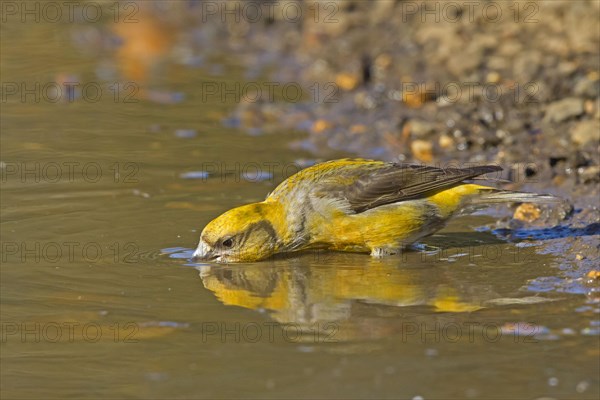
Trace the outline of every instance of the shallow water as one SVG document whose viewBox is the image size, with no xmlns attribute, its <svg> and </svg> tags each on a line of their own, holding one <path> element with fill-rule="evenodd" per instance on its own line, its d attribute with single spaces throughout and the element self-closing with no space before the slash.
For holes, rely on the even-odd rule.
<svg viewBox="0 0 600 400">
<path fill-rule="evenodd" d="M 44 85 L 66 75 L 105 87 L 99 101 L 50 101 L 17 95 L 2 103 L 1 281 L 2 326 L 1 383 L 4 398 L 286 398 L 334 396 L 338 398 L 537 398 L 598 398 L 598 305 L 581 293 L 545 291 L 530 283 L 559 276 L 558 260 L 551 254 L 540 254 L 541 241 L 508 241 L 504 236 L 480 229 L 494 219 L 484 214 L 457 219 L 444 230 L 401 256 L 378 260 L 359 254 L 314 252 L 243 265 L 194 264 L 187 260 L 203 226 L 213 217 L 234 206 L 261 199 L 310 155 L 289 149 L 293 134 L 250 136 L 221 123 L 233 106 L 230 102 L 205 102 L 199 89 L 204 82 L 241 80 L 239 68 L 227 57 L 210 61 L 200 69 L 173 65 L 150 97 L 139 91 L 139 102 L 116 101 L 108 86 L 115 81 L 97 79 L 99 64 L 128 70 L 131 59 L 106 51 L 89 55 L 76 49 L 72 40 L 82 26 L 2 24 L 2 81 Z"/>
</svg>

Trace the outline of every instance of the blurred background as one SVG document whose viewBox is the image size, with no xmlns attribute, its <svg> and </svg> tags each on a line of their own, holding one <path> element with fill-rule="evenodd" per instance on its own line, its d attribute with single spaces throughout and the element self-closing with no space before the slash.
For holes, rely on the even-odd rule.
<svg viewBox="0 0 600 400">
<path fill-rule="evenodd" d="M 2 322 L 1 389 L 4 398 L 106 398 L 114 397 L 165 398 L 334 397 L 349 398 L 597 398 L 599 394 L 598 298 L 600 143 L 600 1 L 593 1 L 194 1 L 5 1 L 1 2 L 0 197 L 2 246 L 1 289 Z M 372 260 L 364 255 L 313 253 L 242 266 L 192 265 L 188 260 L 202 227 L 218 214 L 234 206 L 263 199 L 279 182 L 308 165 L 339 157 L 359 157 L 447 166 L 501 164 L 506 188 L 556 194 L 572 203 L 572 209 L 543 209 L 529 204 L 487 210 L 458 219 L 400 259 Z"/>
</svg>

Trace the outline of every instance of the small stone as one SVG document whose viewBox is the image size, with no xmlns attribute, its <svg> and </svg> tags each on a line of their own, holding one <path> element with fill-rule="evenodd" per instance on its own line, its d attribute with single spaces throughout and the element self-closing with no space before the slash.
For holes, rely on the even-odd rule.
<svg viewBox="0 0 600 400">
<path fill-rule="evenodd" d="M 444 149 L 448 149 L 453 147 L 455 143 L 453 138 L 449 136 L 444 134 L 445 135 L 440 136 L 439 141 L 439 146 Z"/>
<path fill-rule="evenodd" d="M 569 75 L 576 71 L 578 66 L 575 62 L 565 61 L 558 64 L 558 71 L 563 75 Z"/>
<path fill-rule="evenodd" d="M 355 124 L 350 127 L 350 132 L 353 134 L 362 134 L 367 132 L 368 131 L 368 127 L 366 125 L 362 124 Z"/>
<path fill-rule="evenodd" d="M 563 175 L 556 175 L 552 180 L 552 184 L 555 186 L 560 186 L 564 184 L 566 182 L 567 178 Z"/>
<path fill-rule="evenodd" d="M 465 50 L 464 57 L 459 57 L 455 56 L 450 58 L 447 62 L 446 66 L 449 71 L 456 76 L 463 76 L 469 73 L 477 68 L 481 63 L 483 59 L 483 51 L 482 51 L 474 46 L 471 50 Z"/>
<path fill-rule="evenodd" d="M 580 254 L 577 254 L 575 258 L 577 258 L 575 259 L 579 261 L 581 260 L 585 257 L 584 256 Z"/>
<path fill-rule="evenodd" d="M 585 112 L 588 114 L 593 115 L 596 113 L 597 109 L 597 105 L 595 101 L 591 100 L 586 100 L 584 104 Z"/>
<path fill-rule="evenodd" d="M 539 51 L 531 50 L 533 51 L 524 51 L 516 57 L 512 63 L 514 74 L 519 81 L 523 82 L 530 81 L 536 77 L 540 69 L 543 57 Z"/>
<path fill-rule="evenodd" d="M 580 115 L 584 113 L 584 103 L 582 99 L 573 97 L 569 98 L 566 98 L 552 103 L 547 106 L 545 112 L 544 121 L 549 122 L 561 122 Z"/>
<path fill-rule="evenodd" d="M 320 119 L 315 121 L 311 129 L 313 133 L 321 133 L 331 128 L 332 124 L 328 121 L 326 120 Z"/>
<path fill-rule="evenodd" d="M 414 157 L 420 161 L 425 162 L 431 162 L 433 159 L 432 146 L 431 142 L 423 140 L 414 140 L 411 144 L 411 150 Z"/>
<path fill-rule="evenodd" d="M 517 207 L 514 213 L 513 218 L 517 220 L 528 222 L 532 222 L 536 220 L 540 217 L 541 213 L 540 209 L 534 204 L 530 203 L 524 203 Z"/>
<path fill-rule="evenodd" d="M 425 84 L 419 84 L 417 88 L 416 87 L 414 91 L 411 86 L 409 90 L 403 91 L 402 95 L 402 99 L 405 104 L 411 108 L 418 108 L 422 107 L 424 103 L 435 100 L 438 95 L 435 83 L 430 82 Z"/>
<path fill-rule="evenodd" d="M 583 145 L 589 142 L 600 142 L 600 121 L 596 120 L 587 120 L 579 122 L 572 130 L 571 133 L 571 138 L 574 142 L 578 144 Z"/>
<path fill-rule="evenodd" d="M 588 278 L 595 279 L 597 280 L 600 279 L 600 271 L 598 270 L 591 270 L 587 275 Z"/>
<path fill-rule="evenodd" d="M 558 385 L 559 381 L 558 378 L 554 377 L 552 377 L 548 379 L 548 385 L 553 387 Z"/>
<path fill-rule="evenodd" d="M 589 382 L 585 381 L 580 381 L 576 386 L 576 391 L 579 393 L 583 393 L 588 389 L 590 385 Z"/>
<path fill-rule="evenodd" d="M 436 130 L 436 125 L 430 122 L 419 120 L 411 120 L 408 125 L 409 125 L 409 130 L 412 136 L 422 138 L 432 133 Z"/>
<path fill-rule="evenodd" d="M 574 86 L 573 91 L 576 95 L 590 97 L 597 97 L 600 93 L 600 81 L 597 76 L 589 75 L 582 78 L 576 82 Z"/>
<path fill-rule="evenodd" d="M 501 77 L 499 73 L 494 71 L 490 72 L 489 72 L 486 77 L 486 81 L 489 83 L 497 83 L 500 81 Z"/>
<path fill-rule="evenodd" d="M 392 58 L 389 54 L 385 53 L 383 53 L 376 57 L 374 63 L 376 68 L 385 69 L 387 69 L 392 63 Z"/>
<path fill-rule="evenodd" d="M 335 83 L 342 89 L 348 91 L 352 90 L 357 87 L 359 82 L 359 78 L 357 74 L 347 73 L 341 73 L 336 76 Z"/>
<path fill-rule="evenodd" d="M 358 92 L 354 97 L 354 101 L 357 106 L 367 109 L 372 109 L 376 106 L 376 102 L 373 96 L 365 92 Z"/>
<path fill-rule="evenodd" d="M 578 169 L 578 173 L 581 180 L 585 184 L 600 181 L 600 166 L 591 166 L 587 167 L 582 167 Z"/>
</svg>

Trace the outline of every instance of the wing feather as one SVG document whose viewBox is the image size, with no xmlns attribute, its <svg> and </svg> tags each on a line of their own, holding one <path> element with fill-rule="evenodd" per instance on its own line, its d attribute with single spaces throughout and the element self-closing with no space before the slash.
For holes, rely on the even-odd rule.
<svg viewBox="0 0 600 400">
<path fill-rule="evenodd" d="M 375 166 L 371 165 L 367 168 L 353 168 L 338 171 L 337 178 L 329 180 L 328 184 L 322 186 L 322 190 L 327 192 L 322 195 L 345 200 L 353 212 L 358 213 L 387 204 L 422 198 L 450 188 L 460 184 L 466 180 L 488 173 L 501 170 L 501 167 L 492 165 L 463 168 L 440 168 L 421 165 L 394 163 L 382 163 Z M 348 180 L 349 176 L 355 178 Z"/>
</svg>

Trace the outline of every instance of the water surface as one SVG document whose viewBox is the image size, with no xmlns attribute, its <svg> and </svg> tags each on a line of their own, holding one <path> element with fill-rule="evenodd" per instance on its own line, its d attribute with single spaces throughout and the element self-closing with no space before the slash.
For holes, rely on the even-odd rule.
<svg viewBox="0 0 600 400">
<path fill-rule="evenodd" d="M 560 274 L 555 256 L 539 253 L 539 241 L 511 240 L 477 229 L 494 221 L 486 214 L 460 218 L 417 248 L 396 257 L 378 260 L 362 254 L 313 252 L 244 265 L 194 264 L 187 260 L 202 227 L 215 216 L 231 207 L 261 199 L 310 155 L 289 148 L 295 134 L 287 132 L 251 136 L 222 124 L 234 104 L 203 101 L 201 89 L 203 82 L 235 82 L 242 79 L 234 58 L 223 56 L 197 68 L 167 63 L 166 72 L 153 81 L 126 51 L 109 48 L 88 54 L 75 44 L 82 26 L 10 24 L 2 25 L 2 81 L 31 85 L 73 79 L 107 88 L 112 84 L 136 83 L 136 102 L 117 101 L 108 88 L 96 103 L 80 99 L 54 102 L 12 95 L 2 105 L 1 279 L 2 329 L 2 395 L 6 398 L 292 398 L 302 397 L 375 398 L 598 398 L 598 305 L 582 293 L 530 290 L 529 281 Z M 166 36 L 154 47 L 160 59 Z"/>
</svg>

